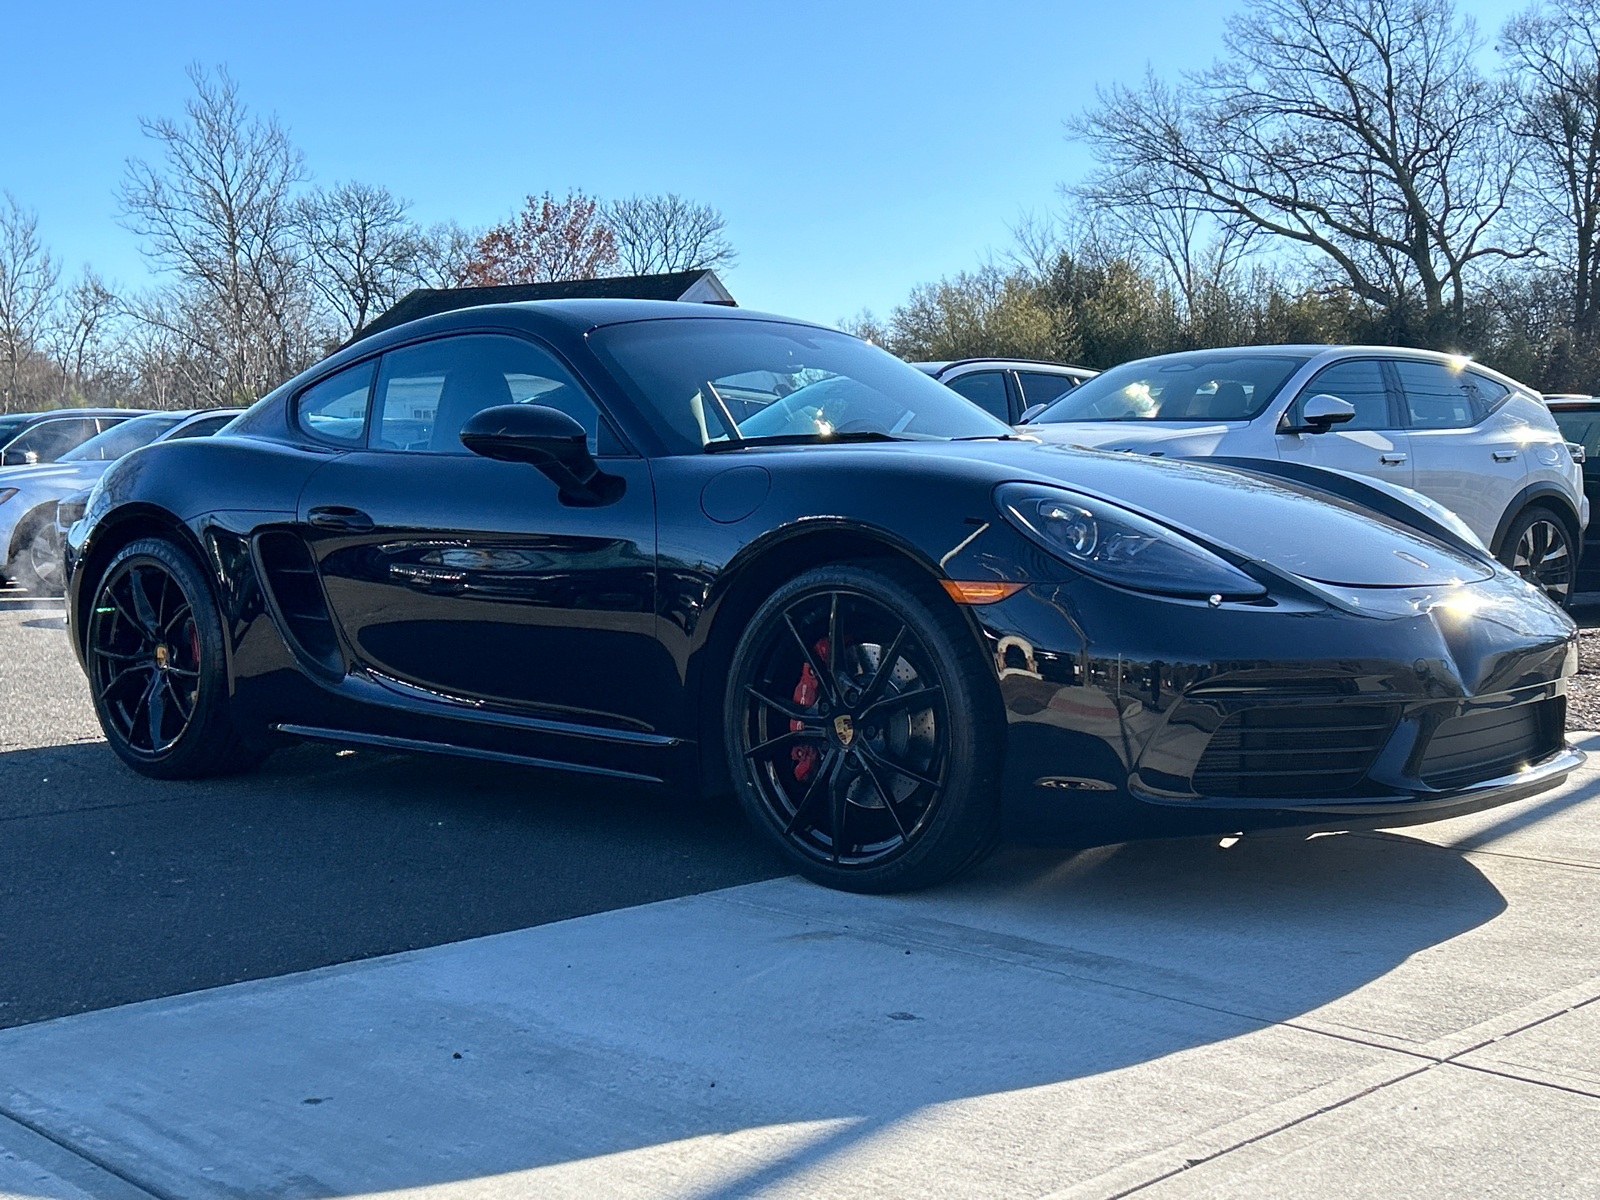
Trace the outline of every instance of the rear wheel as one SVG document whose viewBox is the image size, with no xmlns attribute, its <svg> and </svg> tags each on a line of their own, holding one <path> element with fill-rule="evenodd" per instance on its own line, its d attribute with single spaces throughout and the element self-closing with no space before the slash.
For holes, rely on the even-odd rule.
<svg viewBox="0 0 1600 1200">
<path fill-rule="evenodd" d="M 133 542 L 118 553 L 96 586 L 85 637 L 85 660 L 97 716 L 113 750 L 136 771 L 161 779 L 197 778 L 249 769 L 260 762 L 265 752 L 240 740 L 230 716 L 221 619 L 202 569 L 184 549 L 164 539 L 151 538 Z"/>
<path fill-rule="evenodd" d="M 981 657 L 957 614 L 930 606 L 910 585 L 917 581 L 874 567 L 839 566 L 814 569 L 780 588 L 754 615 L 735 652 L 725 706 L 725 736 L 731 774 L 746 814 L 802 873 L 829 886 L 868 892 L 903 890 L 937 883 L 976 861 L 994 845 L 998 834 L 998 786 L 1003 728 Z"/>
<path fill-rule="evenodd" d="M 1566 606 L 1575 576 L 1576 558 L 1573 537 L 1566 524 L 1555 512 L 1541 506 L 1533 506 L 1521 513 L 1508 530 L 1501 549 L 1500 560 L 1528 582 L 1540 588 L 1556 604 Z"/>
</svg>

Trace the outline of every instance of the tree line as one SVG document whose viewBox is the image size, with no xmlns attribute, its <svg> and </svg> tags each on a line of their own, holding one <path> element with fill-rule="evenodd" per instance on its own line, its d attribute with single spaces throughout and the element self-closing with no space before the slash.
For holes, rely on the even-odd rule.
<svg viewBox="0 0 1600 1200">
<path fill-rule="evenodd" d="M 1097 164 L 1083 181 L 1063 187 L 1061 211 L 1020 221 L 1011 247 L 978 269 L 920 286 L 882 322 L 866 311 L 844 325 L 913 360 L 996 354 L 1062 359 L 1102 368 L 1143 355 L 1220 345 L 1299 342 L 1403 344 L 1466 353 L 1546 391 L 1600 391 L 1600 0 L 1542 0 L 1511 19 L 1491 43 L 1451 0 L 1248 0 L 1226 26 L 1223 53 L 1211 67 L 1170 80 L 1155 75 L 1099 89 L 1095 104 L 1068 120 L 1069 135 L 1087 145 Z"/>
<path fill-rule="evenodd" d="M 450 221 L 424 226 L 412 217 L 408 203 L 380 185 L 356 181 L 313 185 L 302 154 L 277 119 L 250 111 L 231 76 L 194 67 L 188 73 L 194 89 L 180 117 L 141 120 L 152 156 L 128 160 L 119 192 L 117 217 L 136 237 L 159 282 L 145 290 L 118 290 L 87 266 L 70 280 L 38 232 L 38 215 L 7 192 L 0 194 L 0 413 L 82 403 L 168 408 L 247 404 L 342 344 L 413 288 L 516 283 L 703 269 L 735 261 L 724 218 L 715 208 L 674 195 L 646 195 L 605 202 L 578 191 L 530 195 L 517 213 L 490 229 L 472 230 Z"/>
</svg>

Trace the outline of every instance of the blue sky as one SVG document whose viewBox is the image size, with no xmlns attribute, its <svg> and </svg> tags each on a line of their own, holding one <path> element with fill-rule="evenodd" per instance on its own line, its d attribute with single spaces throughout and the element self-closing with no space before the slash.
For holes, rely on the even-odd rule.
<svg viewBox="0 0 1600 1200">
<path fill-rule="evenodd" d="M 149 281 L 134 238 L 115 223 L 115 193 L 127 157 L 148 153 L 137 118 L 178 113 L 188 92 L 185 65 L 226 63 L 253 107 L 278 114 L 320 182 L 356 178 L 385 185 L 412 201 L 417 218 L 484 225 L 503 217 L 529 192 L 578 188 L 603 197 L 674 190 L 722 209 L 742 259 L 725 277 L 741 304 L 829 322 L 869 307 L 884 315 L 915 284 L 976 265 L 986 253 L 1003 249 L 1020 211 L 1055 206 L 1057 185 L 1083 174 L 1088 156 L 1065 138 L 1063 120 L 1092 102 L 1095 85 L 1204 66 L 1219 49 L 1223 20 L 1237 5 L 1221 0 L 1146 0 L 1142 3 L 832 3 L 567 3 L 345 4 L 282 0 L 272 5 L 202 3 L 17 5 L 7 19 L 7 39 L 20 48 L 0 74 L 0 102 L 9 116 L 0 139 L 0 187 L 40 213 L 43 236 L 72 272 L 84 261 L 128 287 Z M 1491 32 L 1517 4 L 1483 0 L 1468 7 Z"/>
</svg>

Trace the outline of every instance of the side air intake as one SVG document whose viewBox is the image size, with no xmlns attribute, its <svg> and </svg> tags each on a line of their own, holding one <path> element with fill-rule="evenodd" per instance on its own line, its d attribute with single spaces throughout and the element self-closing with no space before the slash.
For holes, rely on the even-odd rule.
<svg viewBox="0 0 1600 1200">
<path fill-rule="evenodd" d="M 282 530 L 263 533 L 256 538 L 257 550 L 266 580 L 287 635 L 301 654 L 328 672 L 342 674 L 344 665 L 331 619 L 309 550 L 298 536 Z"/>
</svg>

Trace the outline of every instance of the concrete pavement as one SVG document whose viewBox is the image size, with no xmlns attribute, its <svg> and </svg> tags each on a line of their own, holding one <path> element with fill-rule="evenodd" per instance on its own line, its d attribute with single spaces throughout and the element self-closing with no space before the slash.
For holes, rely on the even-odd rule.
<svg viewBox="0 0 1600 1200">
<path fill-rule="evenodd" d="M 417 951 L 24 1026 L 0 1034 L 0 1141 L 35 1174 L 25 1187 L 0 1173 L 1 1186 L 28 1196 L 79 1196 L 85 1172 L 103 1172 L 102 1194 L 168 1196 L 1063 1196 L 1595 1196 L 1600 1182 L 1600 773 L 1589 767 L 1561 793 L 1458 821 L 1390 834 L 1247 840 L 1230 850 L 1188 839 L 1075 854 L 1011 850 L 959 884 L 914 897 L 857 898 L 781 878 Z"/>
</svg>

